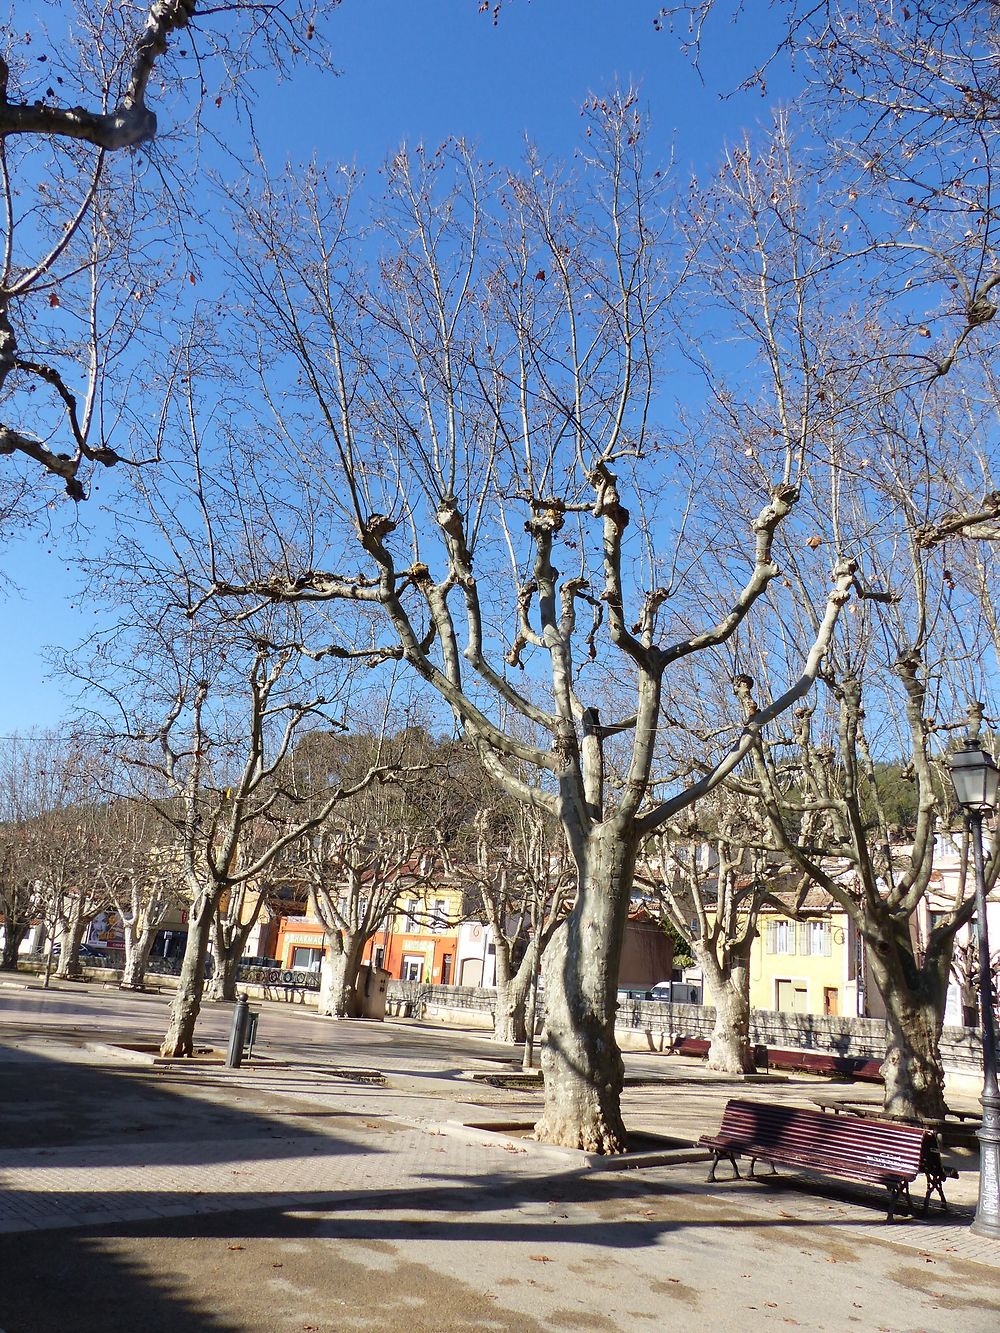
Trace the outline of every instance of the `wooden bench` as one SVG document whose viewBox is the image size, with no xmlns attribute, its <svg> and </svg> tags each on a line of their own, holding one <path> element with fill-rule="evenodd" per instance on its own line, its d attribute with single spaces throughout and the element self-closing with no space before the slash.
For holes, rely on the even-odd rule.
<svg viewBox="0 0 1000 1333">
<path fill-rule="evenodd" d="M 679 1036 L 674 1038 L 669 1047 L 667 1053 L 672 1054 L 702 1058 L 707 1057 L 712 1043 L 707 1039 L 684 1036 Z"/>
<path fill-rule="evenodd" d="M 881 1062 L 860 1057 L 845 1056 L 827 1052 L 796 1050 L 778 1050 L 768 1048 L 768 1063 L 773 1068 L 793 1072 L 802 1072 L 829 1077 L 851 1079 L 872 1082 L 882 1082 Z"/>
<path fill-rule="evenodd" d="M 846 1115 L 833 1116 L 803 1108 L 736 1099 L 729 1100 L 717 1135 L 702 1137 L 698 1143 L 712 1151 L 713 1161 L 708 1180 L 714 1181 L 719 1160 L 729 1160 L 736 1179 L 740 1174 L 736 1159 L 740 1156 L 751 1158 L 749 1177 L 754 1178 L 755 1161 L 762 1160 L 770 1164 L 772 1174 L 776 1174 L 776 1163 L 837 1178 L 884 1186 L 889 1192 L 888 1220 L 892 1221 L 901 1204 L 912 1213 L 909 1185 L 922 1171 L 928 1183 L 922 1211 L 926 1215 L 932 1194 L 937 1191 L 943 1211 L 948 1211 L 942 1182 L 958 1173 L 945 1171 L 933 1132 L 923 1127 Z"/>
</svg>

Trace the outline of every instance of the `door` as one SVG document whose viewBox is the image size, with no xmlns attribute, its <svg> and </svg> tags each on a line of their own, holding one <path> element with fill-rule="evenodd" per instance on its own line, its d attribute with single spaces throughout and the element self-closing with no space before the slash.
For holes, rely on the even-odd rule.
<svg viewBox="0 0 1000 1333">
<path fill-rule="evenodd" d="M 838 988 L 834 987 L 824 987 L 823 998 L 823 1009 L 824 1015 L 835 1016 L 839 1015 L 839 995 Z"/>
<path fill-rule="evenodd" d="M 470 987 L 480 987 L 482 982 L 483 964 L 483 959 L 469 958 L 462 961 L 460 985 Z"/>
</svg>

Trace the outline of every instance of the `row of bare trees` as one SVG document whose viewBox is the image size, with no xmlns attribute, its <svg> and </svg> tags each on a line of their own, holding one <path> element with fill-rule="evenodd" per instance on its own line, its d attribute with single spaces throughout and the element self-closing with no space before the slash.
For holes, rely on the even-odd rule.
<svg viewBox="0 0 1000 1333">
<path fill-rule="evenodd" d="M 651 845 L 708 821 L 725 846 L 715 918 L 690 895 L 706 968 L 738 981 L 755 908 L 736 880 L 740 840 L 830 893 L 864 936 L 889 1013 L 888 1097 L 895 1110 L 937 1115 L 944 1095 L 937 1044 L 950 948 L 972 907 L 961 897 L 916 958 L 909 924 L 931 881 L 937 833 L 950 816 L 939 763 L 973 699 L 991 705 L 998 642 L 993 564 L 983 553 L 1000 513 L 992 472 L 1000 395 L 995 377 L 997 39 L 990 6 L 886 6 L 790 5 L 782 46 L 802 57 L 801 101 L 728 149 L 709 179 L 682 183 L 660 164 L 638 94 L 622 88 L 587 102 L 579 155 L 564 165 L 531 148 L 519 168 L 483 162 L 465 142 L 402 147 L 387 165 L 378 197 L 352 173 L 315 166 L 232 186 L 232 219 L 219 231 L 231 291 L 210 322 L 191 319 L 158 384 L 158 411 L 133 386 L 139 324 L 120 324 L 126 261 L 105 307 L 105 255 L 134 256 L 142 242 L 103 235 L 117 214 L 103 202 L 109 155 L 153 132 L 145 97 L 152 70 L 196 18 L 193 6 L 163 2 L 116 46 L 114 114 L 66 110 L 49 91 L 32 111 L 25 65 L 4 61 L 0 129 L 8 146 L 42 149 L 56 185 L 49 258 L 28 263 L 8 248 L 0 329 L 0 392 L 20 410 L 0 449 L 58 473 L 77 496 L 82 465 L 118 458 L 96 388 L 82 414 L 69 371 L 98 386 L 120 379 L 134 435 L 165 461 L 143 482 L 114 549 L 94 567 L 92 593 L 122 608 L 121 629 L 98 638 L 73 669 L 105 696 L 97 709 L 109 739 L 143 772 L 177 841 L 191 912 L 188 955 L 164 1050 L 190 1053 L 210 930 L 227 939 L 219 911 L 302 840 L 319 856 L 326 820 L 391 777 L 400 760 L 376 753 L 361 773 L 316 789 L 299 777 L 295 736 L 308 727 L 371 731 L 372 696 L 406 681 L 438 724 L 454 728 L 503 800 L 538 816 L 551 851 L 499 881 L 555 879 L 564 919 L 536 911 L 536 937 L 547 932 L 544 1140 L 613 1153 L 624 1148 L 621 1057 L 613 1037 L 618 961 L 638 865 Z M 906 847 L 892 835 L 877 776 L 883 762 L 900 762 L 915 786 L 915 822 Z M 267 9 L 274 63 L 301 51 L 294 5 Z M 227 31 L 218 48 L 239 80 L 250 46 Z M 709 41 L 713 2 L 686 6 L 698 41 Z M 414 849 L 397 848 L 378 874 L 413 873 Z M 65 369 L 44 349 L 83 345 L 92 351 Z M 85 321 L 87 339 L 67 340 L 62 319 Z M 244 11 L 223 4 L 209 18 L 238 23 Z M 64 459 L 42 441 L 67 439 Z"/>
<path fill-rule="evenodd" d="M 88 928 L 101 913 L 116 913 L 124 939 L 123 987 L 141 989 L 155 932 L 178 895 L 162 853 L 162 830 L 151 808 L 141 801 L 114 799 L 110 767 L 89 742 L 52 733 L 9 737 L 2 746 L 2 878 L 0 882 L 0 915 L 4 924 L 3 968 L 15 969 L 20 949 L 31 927 L 41 926 L 45 941 L 45 984 L 54 966 L 61 978 L 81 976 L 80 948 Z"/>
</svg>

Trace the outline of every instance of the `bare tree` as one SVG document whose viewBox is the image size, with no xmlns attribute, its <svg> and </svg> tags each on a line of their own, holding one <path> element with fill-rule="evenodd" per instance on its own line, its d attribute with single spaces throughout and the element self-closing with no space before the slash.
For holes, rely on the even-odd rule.
<svg viewBox="0 0 1000 1333">
<path fill-rule="evenodd" d="M 101 704 L 105 744 L 138 774 L 137 786 L 170 834 L 159 852 L 182 883 L 189 906 L 189 925 L 181 974 L 162 1051 L 172 1056 L 190 1055 L 204 988 L 207 953 L 213 926 L 224 901 L 266 881 L 269 868 L 288 846 L 323 823 L 336 803 L 381 775 L 376 765 L 348 788 L 332 786 L 319 801 L 296 785 L 295 742 L 307 728 L 343 725 L 337 695 L 344 682 L 293 646 L 300 635 L 283 609 L 233 619 L 215 615 L 213 607 L 192 608 L 184 596 L 185 572 L 129 549 L 122 538 L 123 565 L 99 562 L 119 607 L 119 623 L 69 660 L 67 668 Z"/>
<path fill-rule="evenodd" d="M 307 838 L 302 849 L 303 871 L 312 912 L 323 926 L 326 953 L 322 962 L 319 1012 L 337 1018 L 355 1016 L 356 980 L 365 946 L 397 911 L 402 893 L 418 891 L 430 883 L 436 863 L 434 838 L 429 839 L 426 830 L 366 822 L 338 813 L 328 824 Z"/>
<path fill-rule="evenodd" d="M 146 971 L 157 931 L 171 909 L 181 903 L 182 883 L 179 868 L 165 852 L 170 833 L 148 801 L 137 798 L 114 801 L 111 806 L 105 843 L 106 853 L 102 871 L 108 894 L 122 928 L 125 954 L 121 989 L 141 991 L 144 987 Z"/>
<path fill-rule="evenodd" d="M 490 925 L 495 946 L 497 997 L 494 1018 L 494 1040 L 508 1044 L 527 1041 L 529 1026 L 528 1008 L 533 1002 L 544 950 L 568 910 L 576 888 L 576 871 L 556 823 L 539 808 L 494 795 L 491 803 L 480 809 L 474 822 L 473 857 L 463 862 L 463 872 L 475 888 L 483 916 Z"/>
<path fill-rule="evenodd" d="M 759 931 L 759 914 L 774 890 L 775 870 L 770 866 L 761 826 L 767 822 L 763 810 L 754 811 L 751 802 L 723 792 L 681 823 L 659 833 L 648 847 L 649 861 L 641 863 L 637 879 L 662 905 L 663 916 L 689 948 L 704 977 L 707 1003 L 714 1007 L 715 1018 L 708 1060 L 709 1067 L 723 1072 L 748 1073 L 755 1069 L 750 1033 L 750 955 Z"/>
<path fill-rule="evenodd" d="M 229 1 L 202 7 L 190 0 L 59 0 L 10 24 L 0 46 L 0 205 L 5 221 L 0 268 L 0 451 L 60 479 L 73 500 L 83 499 L 90 466 L 110 467 L 123 458 L 118 437 L 155 434 L 134 400 L 149 406 L 148 379 L 136 354 L 143 338 L 152 336 L 198 268 L 196 231 L 186 189 L 202 170 L 197 147 L 203 128 L 217 136 L 219 119 L 247 111 L 254 99 L 259 69 L 281 77 L 305 60 L 327 63 L 320 23 L 339 1 L 280 0 L 263 6 Z M 157 147 L 157 102 L 173 115 L 173 136 Z"/>
<path fill-rule="evenodd" d="M 650 791 L 650 777 L 672 676 L 687 659 L 731 641 L 778 574 L 774 539 L 796 505 L 803 455 L 821 404 L 791 396 L 776 373 L 769 386 L 785 399 L 740 523 L 727 522 L 728 546 L 720 572 L 714 495 L 694 484 L 687 499 L 666 461 L 675 456 L 655 419 L 656 373 L 684 255 L 670 245 L 661 181 L 642 160 L 646 128 L 631 94 L 594 101 L 577 183 L 533 154 L 522 174 L 496 179 L 459 143 L 436 153 L 402 150 L 389 166 L 377 269 L 365 274 L 365 255 L 343 243 L 351 228 L 350 201 L 316 172 L 284 189 L 262 187 L 234 260 L 249 301 L 269 331 L 268 394 L 305 491 L 297 527 L 305 535 L 297 562 L 285 536 L 275 556 L 214 585 L 221 597 L 281 599 L 301 607 L 315 646 L 329 641 L 310 612 L 342 602 L 372 611 L 373 646 L 334 644 L 340 653 L 401 659 L 444 702 L 493 781 L 513 799 L 541 809 L 556 821 L 578 871 L 576 903 L 546 950 L 545 1110 L 536 1133 L 547 1140 L 607 1153 L 626 1145 L 619 1101 L 624 1067 L 613 1036 L 618 962 L 639 845 L 680 810 L 712 789 L 745 758 L 760 727 L 809 691 L 851 582 L 852 568 L 831 560 L 833 581 L 811 645 L 762 714 L 719 733 L 713 752 L 694 772 L 679 773 L 666 800 Z M 310 562 L 311 554 L 353 540 L 362 564 L 328 572 Z M 781 281 L 803 304 L 819 276 L 802 244 L 803 265 Z M 729 443 L 704 437 L 699 461 L 730 471 Z M 282 401 L 279 372 L 313 396 L 307 427 L 301 393 Z M 779 224 L 785 197 L 769 186 L 759 204 Z M 812 370 L 791 336 L 784 347 L 808 382 Z M 541 738 L 530 742 L 501 721 L 501 710 Z M 796 318 L 795 296 L 782 301 L 782 317 Z M 707 563 L 712 564 L 712 597 L 703 596 Z M 671 492 L 665 511 L 656 498 L 661 485 Z M 757 288 L 772 295 L 766 270 Z"/>
<path fill-rule="evenodd" d="M 3 918 L 4 938 L 0 969 L 16 971 L 20 947 L 41 913 L 40 885 L 31 856 L 30 822 L 39 812 L 41 805 L 37 798 L 39 738 L 31 735 L 7 737 L 0 748 L 0 900 L 0 914 Z"/>
</svg>

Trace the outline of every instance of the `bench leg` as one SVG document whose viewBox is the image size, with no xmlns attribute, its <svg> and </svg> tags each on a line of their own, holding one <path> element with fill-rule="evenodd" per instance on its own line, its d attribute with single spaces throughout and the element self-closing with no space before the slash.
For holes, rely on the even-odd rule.
<svg viewBox="0 0 1000 1333">
<path fill-rule="evenodd" d="M 733 1178 L 737 1179 L 741 1178 L 738 1166 L 734 1155 L 730 1153 L 724 1153 L 717 1150 L 713 1150 L 713 1157 L 712 1166 L 707 1181 L 710 1182 L 716 1182 L 716 1169 L 722 1159 L 724 1158 L 729 1161 L 733 1169 Z"/>
<path fill-rule="evenodd" d="M 890 1197 L 887 1219 L 888 1222 L 894 1222 L 896 1213 L 906 1211 L 913 1217 L 914 1213 L 907 1181 L 900 1181 L 894 1184 L 887 1185 Z"/>
<path fill-rule="evenodd" d="M 756 1179 L 755 1170 L 756 1160 L 767 1160 L 770 1167 L 770 1175 L 774 1176 L 778 1175 L 775 1164 L 767 1159 L 762 1159 L 752 1158 L 749 1174 L 749 1178 Z"/>
<path fill-rule="evenodd" d="M 927 1186 L 922 1211 L 922 1215 L 926 1217 L 934 1191 L 938 1194 L 941 1206 L 941 1211 L 946 1213 L 950 1211 L 943 1191 L 943 1177 L 937 1173 L 926 1172 Z"/>
</svg>

